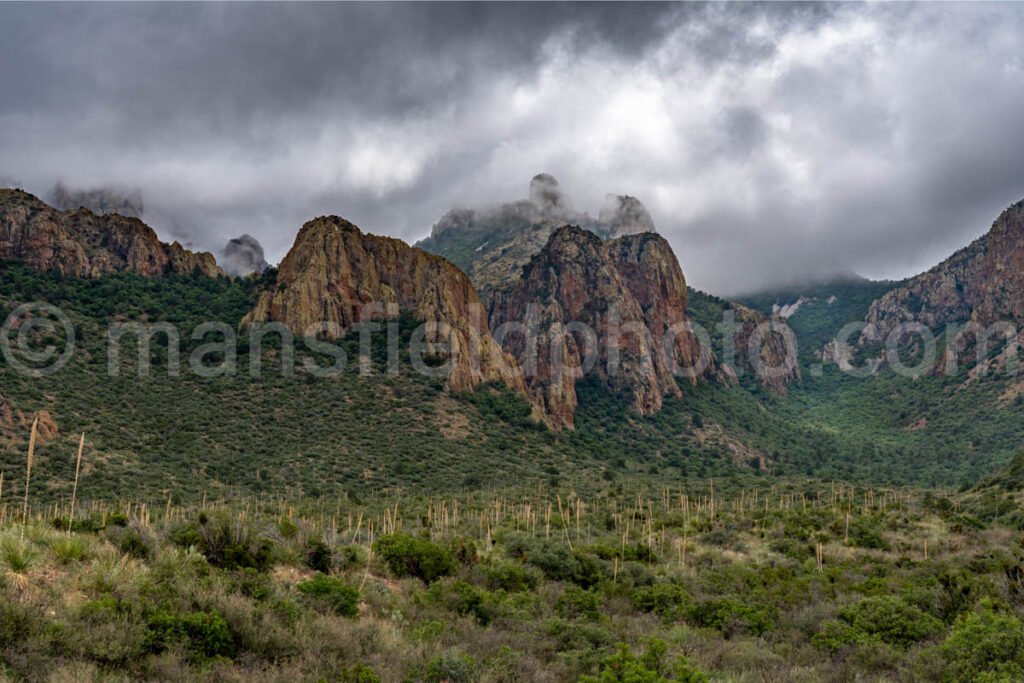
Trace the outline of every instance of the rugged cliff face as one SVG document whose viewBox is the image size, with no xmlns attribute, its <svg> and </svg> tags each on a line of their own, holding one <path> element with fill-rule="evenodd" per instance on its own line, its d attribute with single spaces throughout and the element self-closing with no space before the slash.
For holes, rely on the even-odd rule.
<svg viewBox="0 0 1024 683">
<path fill-rule="evenodd" d="M 525 393 L 522 373 L 495 342 L 488 329 L 485 311 L 469 278 L 449 261 L 408 245 L 399 240 L 362 233 L 356 226 L 337 216 L 315 218 L 302 227 L 293 246 L 279 267 L 276 288 L 263 293 L 252 311 L 241 324 L 276 321 L 283 323 L 296 334 L 318 333 L 329 338 L 343 335 L 352 325 L 363 320 L 393 317 L 404 311 L 423 321 L 443 323 L 451 327 L 451 354 L 447 385 L 454 390 L 469 390 L 485 382 L 498 382 Z M 441 341 L 445 334 L 428 334 L 427 341 Z M 319 330 L 312 327 L 322 322 L 334 327 Z"/>
<path fill-rule="evenodd" d="M 21 190 L 0 190 L 0 259 L 13 259 L 21 261 L 33 268 L 45 271 L 55 270 L 67 275 L 90 278 L 98 277 L 116 272 L 132 272 L 149 277 L 156 277 L 171 273 L 188 274 L 198 271 L 211 277 L 223 274 L 212 254 L 191 252 L 176 242 L 169 245 L 160 241 L 154 230 L 137 219 L 114 214 L 97 215 L 85 209 L 59 211 L 47 205 L 32 195 Z"/>
<path fill-rule="evenodd" d="M 596 234 L 568 225 L 553 232 L 544 249 L 525 266 L 521 279 L 510 288 L 490 292 L 488 303 L 491 327 L 523 367 L 530 390 L 558 426 L 572 427 L 577 400 L 574 384 L 587 373 L 595 373 L 613 391 L 630 396 L 634 408 L 643 415 L 659 411 L 665 396 L 681 394 L 674 371 L 693 367 L 700 353 L 694 338 L 683 330 L 663 345 L 666 331 L 685 322 L 686 291 L 684 277 L 666 241 L 651 233 L 604 242 Z M 520 324 L 530 330 L 530 334 L 523 333 Z"/>
<path fill-rule="evenodd" d="M 877 300 L 871 305 L 867 318 L 884 338 L 899 324 L 906 322 L 920 323 L 932 328 L 949 322 L 974 321 L 986 326 L 1001 320 L 1016 321 L 1024 320 L 1024 200 L 1006 209 L 996 220 L 988 233 L 928 271 L 910 279 Z"/>
</svg>

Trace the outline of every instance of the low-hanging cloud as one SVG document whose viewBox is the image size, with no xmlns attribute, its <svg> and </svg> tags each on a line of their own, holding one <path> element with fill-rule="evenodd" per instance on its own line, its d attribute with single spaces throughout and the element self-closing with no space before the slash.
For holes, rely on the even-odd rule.
<svg viewBox="0 0 1024 683">
<path fill-rule="evenodd" d="M 145 216 L 163 236 L 216 252 L 242 228 L 265 246 L 270 262 L 282 258 L 300 224 L 318 214 L 339 213 L 370 231 L 416 241 L 452 206 L 487 206 L 522 193 L 522 180 L 544 170 L 559 178 L 580 206 L 601 207 L 608 189 L 641 198 L 659 231 L 670 240 L 692 284 L 724 295 L 809 276 L 854 270 L 876 277 L 904 276 L 923 269 L 984 231 L 1001 208 L 1024 195 L 1024 129 L 1018 122 L 1024 107 L 1024 8 L 1014 4 L 810 5 L 622 5 L 607 4 L 1 5 L 5 36 L 0 52 L 0 172 L 43 196 L 60 179 L 73 188 L 138 187 L 145 200 Z"/>
</svg>

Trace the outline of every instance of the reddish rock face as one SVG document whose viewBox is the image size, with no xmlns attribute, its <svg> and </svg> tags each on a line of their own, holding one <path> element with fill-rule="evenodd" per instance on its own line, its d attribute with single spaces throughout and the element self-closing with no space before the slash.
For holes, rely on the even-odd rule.
<svg viewBox="0 0 1024 683">
<path fill-rule="evenodd" d="M 469 277 L 448 261 L 395 239 L 362 233 L 356 226 L 337 216 L 316 218 L 302 226 L 295 243 L 279 267 L 275 289 L 263 292 L 254 310 L 243 321 L 243 326 L 261 322 L 279 321 L 300 336 L 321 322 L 335 327 L 320 332 L 328 337 L 340 337 L 355 323 L 369 319 L 384 319 L 406 311 L 421 321 L 446 323 L 450 328 L 452 349 L 447 385 L 454 390 L 468 390 L 486 382 L 498 382 L 526 394 L 521 372 L 493 339 L 487 327 L 487 317 Z"/>
<path fill-rule="evenodd" d="M 664 396 L 682 394 L 672 367 L 692 367 L 701 353 L 693 336 L 682 330 L 663 348 L 664 335 L 669 328 L 685 324 L 686 289 L 682 273 L 666 241 L 656 234 L 631 235 L 604 243 L 596 234 L 569 225 L 554 232 L 543 250 L 524 268 L 521 280 L 509 288 L 492 292 L 489 299 L 490 326 L 523 366 L 529 388 L 557 426 L 572 427 L 577 400 L 574 385 L 587 372 L 595 373 L 611 390 L 631 397 L 634 408 L 643 415 L 660 410 Z M 527 342 L 527 336 L 505 324 L 531 327 L 536 337 L 536 349 Z M 592 334 L 569 325 L 582 323 Z"/>
<path fill-rule="evenodd" d="M 928 271 L 911 279 L 872 303 L 866 321 L 873 324 L 884 338 L 900 323 L 909 322 L 921 323 L 931 328 L 950 322 L 971 321 L 986 325 L 1001 321 L 1018 321 L 1024 319 L 1024 202 L 1020 202 L 1005 210 L 996 220 L 988 233 Z"/>
<path fill-rule="evenodd" d="M 55 270 L 66 275 L 93 278 L 117 272 L 132 272 L 149 277 L 158 277 L 169 273 L 188 274 L 198 271 L 212 277 L 223 275 L 212 254 L 190 252 L 176 242 L 170 245 L 160 242 L 154 230 L 138 219 L 113 214 L 97 215 L 87 210 L 59 211 L 47 205 L 32 195 L 16 190 L 0 190 L 0 258 L 18 260 L 35 269 L 46 271 Z"/>
</svg>

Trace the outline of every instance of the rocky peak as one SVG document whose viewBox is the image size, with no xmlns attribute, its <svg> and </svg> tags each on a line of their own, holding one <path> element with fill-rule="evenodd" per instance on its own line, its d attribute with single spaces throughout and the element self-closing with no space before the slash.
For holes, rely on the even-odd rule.
<svg viewBox="0 0 1024 683">
<path fill-rule="evenodd" d="M 530 391 L 558 426 L 572 427 L 577 400 L 574 386 L 587 372 L 594 372 L 610 390 L 630 397 L 633 407 L 643 415 L 660 410 L 664 397 L 681 395 L 672 366 L 691 367 L 700 352 L 695 339 L 686 334 L 679 334 L 666 353 L 662 353 L 664 333 L 676 323 L 685 322 L 686 291 L 682 273 L 668 243 L 656 235 L 631 236 L 607 242 L 595 234 L 572 225 L 554 230 L 543 249 L 524 267 L 521 279 L 509 288 L 491 292 L 488 300 L 491 326 L 523 366 Z M 498 332 L 505 324 L 528 326 L 536 342 L 535 348 L 528 344 L 526 334 Z M 593 333 L 593 338 L 579 327 L 580 323 Z"/>
<path fill-rule="evenodd" d="M 928 271 L 907 280 L 872 303 L 866 319 L 884 339 L 900 323 L 911 322 L 923 324 L 930 328 L 953 322 L 974 321 L 985 326 L 1002 320 L 1024 321 L 1024 200 L 1006 209 L 994 222 L 989 232 Z"/>
<path fill-rule="evenodd" d="M 447 385 L 454 390 L 468 390 L 486 382 L 500 382 L 514 390 L 526 393 L 522 375 L 512 360 L 504 354 L 489 332 L 485 312 L 470 279 L 451 262 L 395 239 L 362 233 L 356 225 L 334 215 L 307 221 L 280 266 L 275 289 L 262 292 L 255 308 L 241 324 L 279 321 L 300 336 L 322 322 L 336 326 L 324 336 L 339 337 L 362 320 L 392 318 L 405 311 L 422 321 L 446 323 L 451 329 L 452 350 Z"/>
<path fill-rule="evenodd" d="M 67 275 L 92 278 L 118 272 L 132 272 L 149 277 L 156 277 L 171 273 L 188 274 L 198 271 L 212 277 L 223 275 L 212 254 L 191 252 L 177 243 L 167 244 L 160 241 L 155 231 L 137 218 L 123 216 L 115 213 L 100 215 L 83 208 L 67 211 L 57 210 L 30 194 L 19 190 L 1 189 L 0 194 L 0 258 L 18 260 L 33 268 L 44 271 L 55 270 Z"/>
</svg>

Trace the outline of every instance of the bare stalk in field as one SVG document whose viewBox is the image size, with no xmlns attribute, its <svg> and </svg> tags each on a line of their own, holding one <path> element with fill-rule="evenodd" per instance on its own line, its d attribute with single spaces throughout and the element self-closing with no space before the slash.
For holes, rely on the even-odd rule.
<svg viewBox="0 0 1024 683">
<path fill-rule="evenodd" d="M 79 481 L 80 467 L 84 446 L 85 434 L 83 433 L 81 437 L 77 455 L 74 481 L 70 509 L 68 524 L 68 535 L 71 536 L 75 510 L 77 489 Z"/>
<path fill-rule="evenodd" d="M 21 538 L 23 539 L 27 526 L 29 510 L 29 490 L 31 473 L 35 446 L 37 436 L 38 416 L 36 416 L 32 424 L 28 449 L 26 469 L 26 477 L 23 508 L 23 524 L 21 532 Z"/>
</svg>

